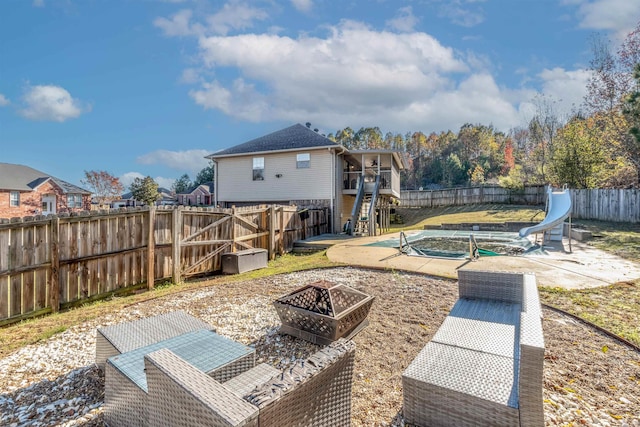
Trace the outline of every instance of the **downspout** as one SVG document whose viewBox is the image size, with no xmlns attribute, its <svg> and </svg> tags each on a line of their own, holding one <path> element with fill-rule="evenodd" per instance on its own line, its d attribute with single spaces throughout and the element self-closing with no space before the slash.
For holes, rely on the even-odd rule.
<svg viewBox="0 0 640 427">
<path fill-rule="evenodd" d="M 211 159 L 214 165 L 214 205 L 217 209 L 218 205 L 218 163 L 215 159 Z"/>
</svg>

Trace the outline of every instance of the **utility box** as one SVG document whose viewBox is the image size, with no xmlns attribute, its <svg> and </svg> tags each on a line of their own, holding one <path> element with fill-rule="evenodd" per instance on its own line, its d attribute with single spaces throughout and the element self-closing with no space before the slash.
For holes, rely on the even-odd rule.
<svg viewBox="0 0 640 427">
<path fill-rule="evenodd" d="M 268 252 L 266 249 L 254 248 L 231 253 L 222 254 L 222 271 L 226 274 L 237 274 L 253 270 L 267 267 Z"/>
</svg>

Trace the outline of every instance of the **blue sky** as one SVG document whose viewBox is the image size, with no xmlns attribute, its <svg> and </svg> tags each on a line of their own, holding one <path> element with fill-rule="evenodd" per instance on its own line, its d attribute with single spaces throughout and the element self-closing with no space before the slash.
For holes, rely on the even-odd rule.
<svg viewBox="0 0 640 427">
<path fill-rule="evenodd" d="M 346 127 L 379 126 L 383 132 L 458 130 L 463 123 L 491 124 L 502 130 L 524 125 L 531 117 L 537 95 L 553 102 L 559 112 L 566 113 L 579 104 L 586 90 L 591 37 L 597 32 L 617 42 L 635 27 L 640 17 L 640 2 L 627 0 L 435 0 L 393 1 L 265 0 L 261 1 L 149 0 L 7 0 L 0 1 L 0 162 L 24 164 L 79 185 L 85 170 L 106 170 L 128 184 L 137 176 L 151 176 L 165 187 L 185 172 L 192 178 L 207 163 L 203 156 L 296 123 L 308 122 L 325 134 Z"/>
</svg>

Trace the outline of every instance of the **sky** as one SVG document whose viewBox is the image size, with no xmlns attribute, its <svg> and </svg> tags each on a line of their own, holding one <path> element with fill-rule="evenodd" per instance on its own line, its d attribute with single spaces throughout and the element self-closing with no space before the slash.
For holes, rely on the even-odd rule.
<svg viewBox="0 0 640 427">
<path fill-rule="evenodd" d="M 128 187 L 135 177 L 151 176 L 165 188 L 186 172 L 192 180 L 207 163 L 204 156 L 294 124 L 309 122 L 326 135 L 341 129 L 377 126 L 385 133 L 457 131 L 465 123 L 492 125 L 502 131 L 527 124 L 541 100 L 552 103 L 560 115 L 578 109 L 585 93 L 594 33 L 618 43 L 640 20 L 640 1 L 620 0 L 227 0 L 1 0 L 0 5 L 0 162 L 24 164 L 80 186 L 85 171 L 106 170 Z"/>
</svg>

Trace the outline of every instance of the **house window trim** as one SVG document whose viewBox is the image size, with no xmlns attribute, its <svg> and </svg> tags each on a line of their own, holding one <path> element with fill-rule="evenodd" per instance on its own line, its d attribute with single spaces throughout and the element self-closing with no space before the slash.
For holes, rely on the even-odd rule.
<svg viewBox="0 0 640 427">
<path fill-rule="evenodd" d="M 310 153 L 298 153 L 296 156 L 296 168 L 299 169 L 305 169 L 310 168 Z"/>
<path fill-rule="evenodd" d="M 18 191 L 10 191 L 9 198 L 9 206 L 12 207 L 19 207 L 20 205 L 20 192 Z"/>
<path fill-rule="evenodd" d="M 252 157 L 252 177 L 253 181 L 264 181 L 265 174 L 265 170 L 264 163 L 265 165 L 264 157 Z"/>
<path fill-rule="evenodd" d="M 82 194 L 71 193 L 67 195 L 67 208 L 72 209 L 83 209 L 83 205 Z"/>
</svg>

